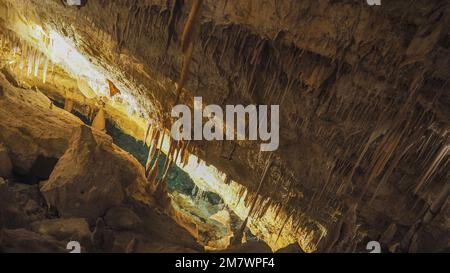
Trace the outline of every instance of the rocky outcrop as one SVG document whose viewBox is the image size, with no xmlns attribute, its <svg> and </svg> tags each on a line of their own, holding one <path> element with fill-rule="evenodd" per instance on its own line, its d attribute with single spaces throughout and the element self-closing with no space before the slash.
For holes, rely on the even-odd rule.
<svg viewBox="0 0 450 273">
<path fill-rule="evenodd" d="M 333 250 L 364 251 L 367 240 L 379 238 L 393 224 L 397 227 L 388 238 L 391 246 L 401 244 L 404 251 L 410 250 L 412 240 L 415 249 L 428 248 L 424 240 L 413 239 L 417 231 L 416 224 L 436 201 L 448 179 L 449 168 L 448 159 L 449 98 L 448 94 L 449 62 L 449 6 L 447 1 L 386 1 L 380 9 L 369 6 L 365 1 L 335 1 L 321 0 L 287 1 L 254 0 L 204 1 L 193 48 L 191 67 L 183 73 L 181 37 L 192 1 L 174 7 L 174 1 L 90 1 L 80 9 L 71 9 L 56 1 L 29 1 L 25 6 L 22 1 L 2 0 L 1 4 L 14 9 L 26 18 L 39 18 L 39 23 L 69 38 L 107 77 L 120 85 L 134 111 L 159 121 L 161 127 L 170 127 L 167 117 L 175 101 L 176 82 L 183 74 L 188 75 L 180 101 L 189 105 L 193 96 L 203 96 L 204 102 L 210 104 L 281 104 L 281 143 L 259 202 L 263 216 L 269 207 L 277 212 L 271 221 L 284 220 L 272 232 L 289 231 L 287 237 L 300 243 L 305 250 L 329 249 Z M 259 145 L 246 142 L 219 144 L 199 141 L 191 144 L 190 151 L 227 174 L 229 178 L 255 192 L 266 158 L 259 153 Z M 35 136 L 19 139 L 18 144 L 12 143 L 13 135 L 0 131 L 0 138 L 10 148 L 13 164 L 25 170 L 31 168 L 39 153 L 49 156 L 62 155 L 65 149 L 51 152 L 47 144 L 54 133 L 42 132 L 42 141 L 33 141 Z M 446 223 L 449 205 L 446 201 L 436 215 L 419 230 L 430 229 L 427 234 L 448 235 Z M 428 236 L 437 250 L 448 247 L 448 241 Z M 355 202 L 359 204 L 354 220 L 343 219 Z M 359 243 L 354 247 L 338 240 L 350 238 Z M 19 130 L 19 126 L 7 116 L 4 123 Z M 256 197 L 249 193 L 245 201 L 250 204 Z M 26 149 L 18 146 L 28 141 L 33 143 Z M 346 225 L 350 221 L 359 227 Z M 321 237 L 333 235 L 325 240 Z M 14 16 L 13 10 L 7 16 Z"/>
<path fill-rule="evenodd" d="M 203 250 L 193 237 L 166 215 L 156 212 L 156 206 L 145 189 L 146 180 L 143 167 L 129 154 L 113 144 L 111 138 L 101 132 L 97 132 L 82 124 L 79 119 L 50 104 L 39 91 L 25 90 L 10 85 L 0 74 L 0 85 L 3 93 L 0 99 L 0 139 L 15 158 L 12 162 L 14 167 L 28 173 L 39 155 L 52 156 L 58 159 L 50 175 L 49 180 L 25 184 L 28 180 L 19 175 L 9 182 L 0 177 L 0 251 L 9 252 L 68 252 L 66 246 L 70 239 L 81 242 L 82 251 L 97 252 L 124 252 L 128 249 L 132 252 L 195 252 Z M 137 238 L 134 244 L 129 245 L 132 238 Z"/>
<path fill-rule="evenodd" d="M 84 217 L 94 221 L 99 217 L 105 214 L 107 210 L 122 203 L 125 198 L 125 190 L 130 184 L 135 183 L 132 176 L 130 177 L 122 176 L 122 171 L 126 166 L 121 165 L 116 161 L 108 159 L 114 158 L 111 152 L 112 140 L 97 143 L 89 127 L 83 125 L 74 131 L 71 141 L 71 144 L 68 149 L 58 162 L 48 181 L 42 185 L 41 191 L 49 204 L 57 208 L 61 216 L 66 217 Z"/>
<path fill-rule="evenodd" d="M 34 222 L 31 225 L 31 230 L 35 232 L 44 236 L 50 236 L 60 241 L 68 242 L 71 241 L 78 241 L 82 246 L 86 246 L 90 245 L 91 233 L 88 223 L 85 218 L 69 218 L 65 219 L 50 219 Z"/>
</svg>

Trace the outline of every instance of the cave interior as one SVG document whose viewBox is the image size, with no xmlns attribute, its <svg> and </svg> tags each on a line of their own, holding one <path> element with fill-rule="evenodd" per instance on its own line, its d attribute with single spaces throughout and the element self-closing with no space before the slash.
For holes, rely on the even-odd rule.
<svg viewBox="0 0 450 273">
<path fill-rule="evenodd" d="M 446 0 L 413 1 L 409 0 L 383 1 L 380 6 L 373 6 L 362 0 L 167 0 L 74 1 L 56 0 L 0 0 L 0 252 L 67 252 L 68 241 L 79 241 L 83 252 L 160 253 L 214 252 L 225 253 L 259 253 L 368 252 L 367 242 L 378 241 L 382 252 L 450 252 L 450 246 L 450 2 Z M 175 140 L 171 132 L 174 121 L 172 110 L 179 103 L 195 110 L 194 97 L 201 97 L 204 105 L 215 105 L 225 109 L 227 105 L 279 105 L 279 146 L 274 151 L 261 151 L 263 140 L 238 139 L 234 140 Z M 201 126 L 215 119 L 211 116 L 200 117 Z M 253 122 L 247 122 L 243 134 L 250 133 Z"/>
</svg>

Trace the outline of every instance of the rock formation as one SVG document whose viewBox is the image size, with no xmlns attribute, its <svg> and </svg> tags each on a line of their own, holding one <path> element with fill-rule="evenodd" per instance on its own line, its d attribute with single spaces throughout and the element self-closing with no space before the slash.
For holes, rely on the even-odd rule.
<svg viewBox="0 0 450 273">
<path fill-rule="evenodd" d="M 0 0 L 1 65 L 0 96 L 0 176 L 18 175 L 34 186 L 38 181 L 49 206 L 46 213 L 71 218 L 85 218 L 92 224 L 109 213 L 124 218 L 113 222 L 116 245 L 129 251 L 180 249 L 172 240 L 165 249 L 148 241 L 144 233 L 130 234 L 124 227 L 138 220 L 131 213 L 111 212 L 112 208 L 130 208 L 141 220 L 139 227 L 154 231 L 141 213 L 154 213 L 160 222 L 179 228 L 167 215 L 157 216 L 156 210 L 181 220 L 172 209 L 166 182 L 170 171 L 180 166 L 206 188 L 217 193 L 244 222 L 241 233 L 247 228 L 276 251 L 296 242 L 304 252 L 366 252 L 367 241 L 380 240 L 385 251 L 436 252 L 448 249 L 450 242 L 448 188 L 450 169 L 450 99 L 449 95 L 450 61 L 450 6 L 448 1 L 384 1 L 381 7 L 368 6 L 366 1 L 346 0 L 275 1 L 271 0 L 175 1 L 144 0 L 128 1 L 88 1 L 78 9 L 53 0 Z M 258 141 L 197 141 L 178 143 L 170 142 L 171 108 L 179 102 L 192 108 L 193 96 L 201 96 L 205 104 L 230 105 L 280 105 L 280 148 L 274 153 L 260 153 Z M 128 154 L 114 145 L 104 133 L 108 120 L 149 147 L 147 171 Z M 52 104 L 63 104 L 67 97 L 73 101 L 71 112 L 87 118 L 96 130 L 89 130 L 78 117 Z M 190 249 L 198 249 L 183 229 Z M 169 155 L 164 161 L 152 163 L 162 153 Z M 24 240 L 39 235 L 26 232 Z M 138 214 L 135 203 L 146 207 Z M 12 206 L 3 213 L 18 213 Z M 266 169 L 269 157 L 274 162 Z"/>
<path fill-rule="evenodd" d="M 102 132 L 96 132 L 62 109 L 48 107 L 48 100 L 38 91 L 25 90 L 13 87 L 2 77 L 0 81 L 5 96 L 0 98 L 2 127 L 0 139 L 5 145 L 2 151 L 7 149 L 15 157 L 12 164 L 15 175 L 14 180 L 6 181 L 0 177 L 0 225 L 1 233 L 0 252 L 67 252 L 66 246 L 69 241 L 75 240 L 81 243 L 82 251 L 95 252 L 126 252 L 128 241 L 123 244 L 123 238 L 138 238 L 141 243 L 133 248 L 133 252 L 189 252 L 202 250 L 193 238 L 166 215 L 160 215 L 154 212 L 156 208 L 152 196 L 145 193 L 146 180 L 143 167 L 129 154 L 113 144 L 111 138 Z M 38 161 L 49 155 L 57 157 L 57 161 L 51 168 L 48 180 L 36 184 L 32 166 Z M 178 234 L 178 240 L 173 240 L 172 232 Z M 139 220 L 144 217 L 150 217 L 147 221 Z M 166 229 L 159 229 L 163 222 Z M 15 141 L 9 137 L 15 134 Z"/>
</svg>

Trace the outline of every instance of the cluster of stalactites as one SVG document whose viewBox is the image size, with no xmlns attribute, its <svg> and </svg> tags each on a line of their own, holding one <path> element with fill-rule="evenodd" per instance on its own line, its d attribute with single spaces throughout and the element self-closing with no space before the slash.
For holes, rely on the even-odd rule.
<svg viewBox="0 0 450 273">
<path fill-rule="evenodd" d="M 166 206 L 168 201 L 167 190 L 167 178 L 170 170 L 174 163 L 180 164 L 185 167 L 188 162 L 190 142 L 182 141 L 174 141 L 172 138 L 168 137 L 162 127 L 149 123 L 149 124 L 144 137 L 144 144 L 149 143 L 149 151 L 147 161 L 145 168 L 147 173 L 148 186 L 151 193 L 160 201 L 161 205 Z M 160 159 L 164 142 L 167 136 L 169 139 L 169 150 L 163 165 L 160 165 Z M 161 176 L 157 175 L 161 173 Z"/>
<path fill-rule="evenodd" d="M 41 78 L 44 84 L 47 80 L 47 73 L 50 65 L 53 71 L 53 65 L 48 57 L 39 50 L 28 43 L 24 40 L 19 38 L 14 34 L 9 31 L 0 34 L 0 44 L 2 49 L 7 49 L 11 51 L 11 55 L 14 60 L 10 64 L 18 67 L 22 73 L 24 73 L 28 77 L 32 77 Z M 51 43 L 50 39 L 45 38 L 44 44 L 48 45 Z"/>
</svg>

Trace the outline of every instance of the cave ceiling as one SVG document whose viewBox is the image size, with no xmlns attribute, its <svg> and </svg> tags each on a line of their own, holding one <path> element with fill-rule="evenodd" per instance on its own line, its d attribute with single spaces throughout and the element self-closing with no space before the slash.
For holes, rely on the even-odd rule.
<svg viewBox="0 0 450 273">
<path fill-rule="evenodd" d="M 418 231 L 411 228 L 449 187 L 450 160 L 450 97 L 448 81 L 450 77 L 450 6 L 448 1 L 383 1 L 382 9 L 351 0 L 332 1 L 322 0 L 288 1 L 258 0 L 203 1 L 192 39 L 192 57 L 187 73 L 183 74 L 185 59 L 182 44 L 183 29 L 194 1 L 136 0 L 111 1 L 89 0 L 83 7 L 72 7 L 55 0 L 0 0 L 0 25 L 4 33 L 13 33 L 16 43 L 30 45 L 57 65 L 74 89 L 81 89 L 84 97 L 91 98 L 108 97 L 108 83 L 112 84 L 121 92 L 111 104 L 122 112 L 116 115 L 126 127 L 126 115 L 141 126 L 133 132 L 142 139 L 148 120 L 170 131 L 170 111 L 177 102 L 192 106 L 193 97 L 202 97 L 205 104 L 228 105 L 280 105 L 280 146 L 276 152 L 260 152 L 259 143 L 247 141 L 227 142 L 194 141 L 192 154 L 226 175 L 226 179 L 247 188 L 250 194 L 234 193 L 247 206 L 253 200 L 269 157 L 275 158 L 257 198 L 259 217 L 268 211 L 283 225 L 289 222 L 289 235 L 307 250 L 350 250 L 369 238 L 378 238 L 395 226 L 396 234 L 389 244 L 397 242 L 403 247 L 435 250 L 447 248 L 449 232 L 449 203 L 445 202 L 435 220 Z M 56 53 L 61 46 L 73 48 L 71 55 L 60 56 Z M 178 101 L 179 79 L 187 77 Z M 413 245 L 409 236 L 411 232 L 418 238 Z M 277 246 L 275 233 L 271 246 Z"/>
</svg>

